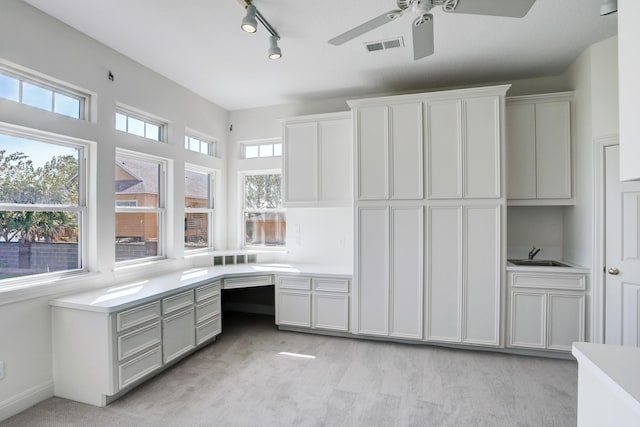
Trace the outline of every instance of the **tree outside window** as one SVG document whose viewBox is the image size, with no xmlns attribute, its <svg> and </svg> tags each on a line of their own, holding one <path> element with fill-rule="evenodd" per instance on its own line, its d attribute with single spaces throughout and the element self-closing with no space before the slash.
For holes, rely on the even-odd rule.
<svg viewBox="0 0 640 427">
<path fill-rule="evenodd" d="M 262 174 L 258 175 L 244 175 L 244 204 L 243 208 L 244 246 L 260 246 L 283 247 L 286 243 L 286 215 L 282 205 L 282 183 L 280 174 Z"/>
<path fill-rule="evenodd" d="M 83 198 L 79 191 L 81 172 L 80 168 L 81 148 L 61 145 L 0 133 L 0 280 L 10 278 L 57 271 L 81 269 L 80 230 L 81 217 L 84 213 Z"/>
</svg>

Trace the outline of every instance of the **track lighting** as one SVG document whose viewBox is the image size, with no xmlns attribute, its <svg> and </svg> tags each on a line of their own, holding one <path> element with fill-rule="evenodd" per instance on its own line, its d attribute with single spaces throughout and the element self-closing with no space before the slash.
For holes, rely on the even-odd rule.
<svg viewBox="0 0 640 427">
<path fill-rule="evenodd" d="M 276 31 L 262 15 L 252 3 L 251 0 L 239 0 L 239 2 L 246 10 L 246 16 L 243 18 L 241 26 L 242 30 L 249 33 L 255 33 L 257 30 L 257 23 L 260 22 L 270 34 L 269 43 L 268 55 L 270 59 L 279 59 L 282 57 L 282 53 L 278 43 L 280 37 Z"/>
<path fill-rule="evenodd" d="M 603 16 L 609 15 L 614 13 L 617 12 L 617 0 L 607 0 L 601 5 L 600 10 L 600 15 Z"/>
<path fill-rule="evenodd" d="M 249 3 L 246 8 L 247 13 L 246 14 L 242 21 L 241 27 L 243 31 L 250 33 L 254 33 L 257 31 L 257 27 L 256 14 L 257 10 L 255 6 Z"/>
<path fill-rule="evenodd" d="M 270 59 L 280 59 L 282 56 L 281 50 L 278 45 L 278 39 L 277 37 L 272 35 L 269 39 L 270 45 L 269 49 L 268 50 L 268 54 Z"/>
</svg>

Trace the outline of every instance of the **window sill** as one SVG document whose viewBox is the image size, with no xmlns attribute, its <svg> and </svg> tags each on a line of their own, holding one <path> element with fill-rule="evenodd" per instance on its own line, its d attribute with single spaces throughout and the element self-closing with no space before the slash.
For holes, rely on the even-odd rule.
<svg viewBox="0 0 640 427">
<path fill-rule="evenodd" d="M 89 282 L 100 283 L 97 279 L 102 274 L 94 272 L 80 271 L 74 273 L 49 277 L 23 281 L 13 284 L 0 287 L 0 306 L 38 298 L 44 297 L 91 288 L 87 283 Z"/>
</svg>

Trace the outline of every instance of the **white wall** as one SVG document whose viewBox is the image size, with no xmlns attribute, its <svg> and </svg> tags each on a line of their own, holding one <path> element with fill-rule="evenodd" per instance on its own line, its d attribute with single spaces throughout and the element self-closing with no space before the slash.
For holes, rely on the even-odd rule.
<svg viewBox="0 0 640 427">
<path fill-rule="evenodd" d="M 563 218 L 564 208 L 556 206 L 536 206 L 532 207 L 518 206 L 508 206 L 507 211 L 507 258 L 526 259 L 532 247 L 543 249 L 537 256 L 538 259 L 555 259 L 560 260 L 564 259 L 563 248 Z"/>
<path fill-rule="evenodd" d="M 565 209 L 564 225 L 564 251 L 566 260 L 588 267 L 593 267 L 593 242 L 594 166 L 594 139 L 618 132 L 617 36 L 595 44 L 584 51 L 570 66 L 563 76 L 570 89 L 576 91 L 575 102 L 575 135 L 576 205 Z"/>
<path fill-rule="evenodd" d="M 0 292 L 0 359 L 5 362 L 6 377 L 0 381 L 0 420 L 52 394 L 52 375 L 50 313 L 47 301 L 51 296 L 64 291 L 99 286 L 126 278 L 149 275 L 160 270 L 184 267 L 182 236 L 183 222 L 184 162 L 219 170 L 217 198 L 226 199 L 225 161 L 184 151 L 184 128 L 188 127 L 221 140 L 223 156 L 226 152 L 228 112 L 197 95 L 87 37 L 19 0 L 3 0 L 0 15 L 0 58 L 97 94 L 97 114 L 92 122 L 79 121 L 5 100 L 0 100 L 0 121 L 84 139 L 91 141 L 91 175 L 97 176 L 89 185 L 90 210 L 88 215 L 90 248 L 88 266 L 93 274 L 78 280 L 50 285 L 35 293 L 43 296 L 32 299 L 14 302 L 25 297 L 24 292 Z M 148 268 L 136 268 L 114 273 L 114 160 L 116 146 L 169 159 L 170 169 L 169 197 L 175 201 L 175 209 L 168 211 L 169 228 L 175 230 L 168 235 L 167 254 L 170 260 Z M 168 144 L 150 142 L 141 138 L 115 131 L 114 119 L 116 101 L 127 104 L 168 120 Z M 216 244 L 222 246 L 226 244 L 225 222 L 226 210 L 217 211 Z M 116 76 L 113 83 L 106 78 L 109 69 Z"/>
</svg>

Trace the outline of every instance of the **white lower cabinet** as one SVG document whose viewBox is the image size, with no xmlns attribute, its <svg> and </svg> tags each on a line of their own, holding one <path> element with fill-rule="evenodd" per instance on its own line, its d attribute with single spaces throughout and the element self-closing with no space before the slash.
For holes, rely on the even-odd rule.
<svg viewBox="0 0 640 427">
<path fill-rule="evenodd" d="M 501 272 L 500 267 L 501 205 L 488 204 L 473 206 L 433 206 L 429 208 L 427 233 L 428 247 L 427 279 L 426 340 L 431 341 L 492 346 L 499 346 Z"/>
<path fill-rule="evenodd" d="M 56 306 L 52 306 L 54 368 L 54 395 L 98 406 L 104 406 L 133 386 L 157 373 L 166 365 L 187 354 L 199 346 L 210 341 L 221 332 L 220 307 L 220 280 L 113 313 L 92 311 Z"/>
<path fill-rule="evenodd" d="M 276 325 L 289 326 L 345 332 L 349 330 L 349 287 L 350 282 L 349 278 L 333 277 L 309 277 L 287 276 L 276 276 Z"/>
<path fill-rule="evenodd" d="M 585 301 L 586 279 L 585 274 L 532 273 L 511 271 L 509 275 L 508 330 L 507 347 L 548 350 L 570 352 L 572 343 L 576 341 L 583 341 L 585 337 Z"/>
</svg>

